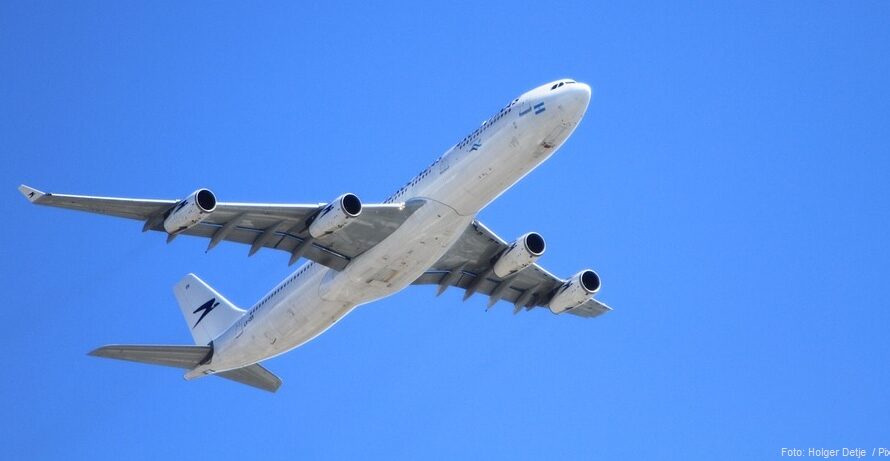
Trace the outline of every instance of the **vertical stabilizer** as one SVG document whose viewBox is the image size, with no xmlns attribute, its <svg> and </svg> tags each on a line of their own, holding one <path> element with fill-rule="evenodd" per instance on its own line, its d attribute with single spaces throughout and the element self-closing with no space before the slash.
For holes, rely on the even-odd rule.
<svg viewBox="0 0 890 461">
<path fill-rule="evenodd" d="M 178 283 L 174 287 L 174 293 L 196 344 L 201 345 L 208 344 L 227 329 L 243 315 L 245 311 L 237 307 L 199 278 L 193 274 L 188 274 Z"/>
</svg>

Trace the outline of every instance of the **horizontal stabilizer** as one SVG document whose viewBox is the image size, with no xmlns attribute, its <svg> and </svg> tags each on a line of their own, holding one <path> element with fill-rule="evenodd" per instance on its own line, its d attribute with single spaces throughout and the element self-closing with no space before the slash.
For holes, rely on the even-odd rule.
<svg viewBox="0 0 890 461">
<path fill-rule="evenodd" d="M 572 308 L 566 312 L 580 317 L 592 318 L 612 311 L 612 308 L 594 298 L 592 298 L 576 307 Z"/>
<path fill-rule="evenodd" d="M 254 364 L 249 366 L 218 373 L 215 375 L 231 380 L 267 391 L 274 392 L 281 386 L 282 382 L 277 376 L 270 372 L 259 364 Z"/>
<path fill-rule="evenodd" d="M 208 361 L 213 353 L 212 346 L 168 345 L 107 345 L 91 351 L 89 355 L 128 361 L 187 369 L 192 369 Z M 214 374 L 217 376 L 271 392 L 275 392 L 283 384 L 279 378 L 257 363 L 249 366 Z"/>
<path fill-rule="evenodd" d="M 212 346 L 164 345 L 107 345 L 91 351 L 88 355 L 122 360 L 187 369 L 194 368 L 208 359 L 212 353 Z"/>
</svg>

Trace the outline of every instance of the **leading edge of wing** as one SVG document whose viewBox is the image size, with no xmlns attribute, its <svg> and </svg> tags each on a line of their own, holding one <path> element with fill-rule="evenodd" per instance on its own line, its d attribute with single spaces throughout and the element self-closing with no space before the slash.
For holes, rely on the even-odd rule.
<svg viewBox="0 0 890 461">
<path fill-rule="evenodd" d="M 56 201 L 53 199 L 87 199 L 122 202 L 136 202 L 163 205 L 172 205 L 176 203 L 176 200 L 159 199 L 141 199 L 118 197 L 92 196 L 87 195 L 61 194 L 51 193 L 42 191 L 24 184 L 17 188 L 30 203 L 43 204 L 49 201 Z"/>
<path fill-rule="evenodd" d="M 61 194 L 45 192 L 22 183 L 18 189 L 29 202 L 40 204 L 53 199 L 71 199 L 98 200 L 120 202 L 134 202 L 164 205 L 175 205 L 179 200 L 163 199 L 153 199 L 98 196 L 74 194 Z M 284 203 L 262 203 L 230 202 L 219 202 L 217 206 L 221 208 L 235 208 L 259 214 L 268 213 L 271 208 L 276 211 L 303 210 L 316 210 L 325 203 L 300 204 Z M 392 204 L 394 208 L 402 204 Z"/>
</svg>

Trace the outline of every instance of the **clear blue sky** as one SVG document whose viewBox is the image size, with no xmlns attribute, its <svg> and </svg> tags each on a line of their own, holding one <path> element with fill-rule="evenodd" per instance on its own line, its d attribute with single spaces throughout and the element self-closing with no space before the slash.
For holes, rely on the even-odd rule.
<svg viewBox="0 0 890 461">
<path fill-rule="evenodd" d="M 244 459 L 347 458 L 624 459 L 760 459 L 777 457 L 780 447 L 886 446 L 889 423 L 890 229 L 890 4 L 883 2 L 694 3 L 462 2 L 348 5 L 293 3 L 121 2 L 0 2 L 0 140 L 2 200 L 3 368 L 0 390 L 2 450 L 11 459 Z M 287 254 L 224 244 L 205 255 L 206 241 L 140 233 L 141 223 L 30 206 L 15 189 L 21 183 L 57 192 L 175 199 L 206 185 L 227 201 L 316 202 L 352 190 L 367 202 L 380 201 L 516 95 L 562 76 L 589 82 L 595 94 L 584 122 L 560 152 L 482 213 L 480 218 L 507 239 L 535 229 L 548 240 L 544 265 L 563 276 L 591 266 L 603 277 L 602 299 L 616 311 L 592 321 L 535 311 L 514 316 L 506 303 L 486 313 L 483 296 L 461 303 L 457 290 L 436 299 L 433 287 L 417 287 L 357 310 L 315 341 L 266 364 L 285 381 L 274 395 L 219 379 L 184 382 L 179 370 L 95 359 L 84 354 L 102 343 L 190 343 L 170 287 L 185 273 L 196 272 L 238 304 L 249 305 L 288 273 Z"/>
</svg>

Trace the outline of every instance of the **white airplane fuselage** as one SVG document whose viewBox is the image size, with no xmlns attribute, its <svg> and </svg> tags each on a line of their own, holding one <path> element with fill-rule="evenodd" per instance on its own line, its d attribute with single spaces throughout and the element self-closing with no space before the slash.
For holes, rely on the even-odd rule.
<svg viewBox="0 0 890 461">
<path fill-rule="evenodd" d="M 554 153 L 575 129 L 586 111 L 590 98 L 590 88 L 583 83 L 561 80 L 534 89 L 522 95 L 449 150 L 386 201 L 393 203 L 422 199 L 423 203 L 396 231 L 374 247 L 354 259 L 340 272 L 312 262 L 305 263 L 248 310 L 246 314 L 213 341 L 213 354 L 210 362 L 195 368 L 186 375 L 188 379 L 250 365 L 296 348 L 322 333 L 359 305 L 394 294 L 412 283 L 444 255 L 472 222 L 478 212 Z"/>
</svg>

